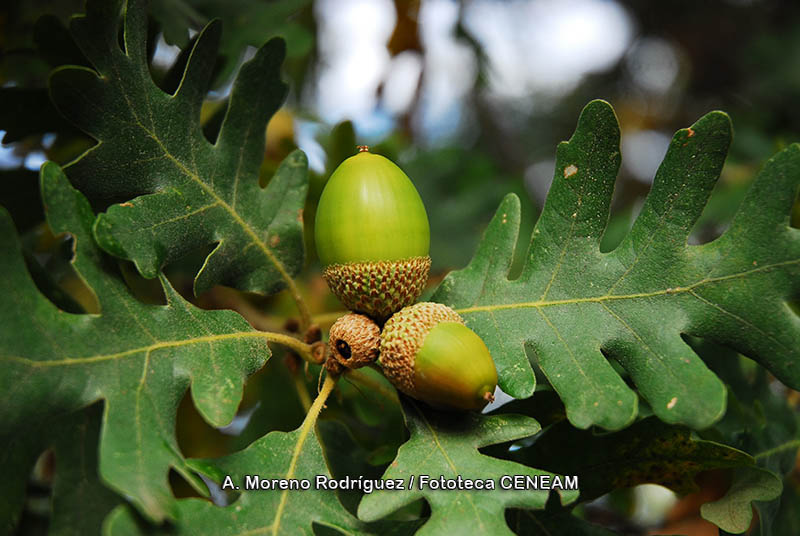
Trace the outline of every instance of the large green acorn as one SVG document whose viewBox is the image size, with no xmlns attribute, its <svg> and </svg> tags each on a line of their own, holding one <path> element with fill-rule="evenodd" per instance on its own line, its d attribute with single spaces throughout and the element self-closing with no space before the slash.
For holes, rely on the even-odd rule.
<svg viewBox="0 0 800 536">
<path fill-rule="evenodd" d="M 323 275 L 332 291 L 348 309 L 368 315 L 381 323 L 394 313 L 417 299 L 425 287 L 430 267 L 429 249 L 430 237 L 428 218 L 422 201 L 412 182 L 401 169 L 385 157 L 371 153 L 362 145 L 358 154 L 345 160 L 332 174 L 321 195 L 316 215 L 315 236 L 317 252 L 324 269 Z"/>
</svg>

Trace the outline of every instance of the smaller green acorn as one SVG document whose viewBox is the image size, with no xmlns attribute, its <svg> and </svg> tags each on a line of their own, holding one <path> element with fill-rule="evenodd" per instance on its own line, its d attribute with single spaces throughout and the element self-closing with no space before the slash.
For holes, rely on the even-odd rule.
<svg viewBox="0 0 800 536">
<path fill-rule="evenodd" d="M 366 146 L 359 146 L 360 152 L 342 162 L 332 174 L 321 194 L 315 221 L 315 239 L 318 256 L 324 267 L 323 277 L 332 291 L 348 309 L 368 315 L 380 323 L 403 307 L 414 302 L 422 292 L 427 282 L 431 261 L 428 255 L 430 239 L 429 224 L 424 205 L 413 183 L 401 169 L 385 157 L 370 153 Z"/>
<path fill-rule="evenodd" d="M 396 388 L 412 397 L 440 408 L 479 410 L 494 399 L 493 394 L 497 385 L 497 373 L 490 352 L 481 338 L 464 324 L 460 316 L 450 308 L 442 304 L 425 302 L 403 308 L 387 321 L 381 333 L 380 351 L 378 361 L 384 374 Z"/>
</svg>

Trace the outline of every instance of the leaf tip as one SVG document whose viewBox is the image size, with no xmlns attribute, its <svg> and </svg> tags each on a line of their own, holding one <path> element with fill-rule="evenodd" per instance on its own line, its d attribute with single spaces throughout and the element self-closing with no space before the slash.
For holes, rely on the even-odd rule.
<svg viewBox="0 0 800 536">
<path fill-rule="evenodd" d="M 502 212 L 514 214 L 518 214 L 521 210 L 521 201 L 519 197 L 516 193 L 510 192 L 505 195 L 500 204 L 497 211 L 498 213 Z"/>
<path fill-rule="evenodd" d="M 358 519 L 364 522 L 369 523 L 374 522 L 379 520 L 390 512 L 385 509 L 385 504 L 382 505 L 378 499 L 380 498 L 380 494 L 370 494 L 363 497 L 358 506 L 356 514 Z"/>
<path fill-rule="evenodd" d="M 101 213 L 95 219 L 92 225 L 92 234 L 98 246 L 105 251 L 113 256 L 123 259 L 130 260 L 130 256 L 123 246 L 115 236 L 115 225 L 112 218 L 106 213 Z M 152 279 L 157 273 L 152 273 L 135 261 L 137 268 L 144 278 Z"/>
<path fill-rule="evenodd" d="M 297 167 L 301 167 L 308 168 L 308 159 L 306 153 L 300 149 L 296 149 L 290 153 L 286 159 L 289 164 Z"/>
<path fill-rule="evenodd" d="M 715 110 L 705 114 L 693 124 L 685 130 L 688 138 L 694 137 L 697 130 L 704 130 L 711 134 L 718 134 L 725 138 L 731 139 L 733 128 L 731 118 L 726 112 Z"/>
<path fill-rule="evenodd" d="M 69 182 L 61 166 L 54 162 L 46 160 L 40 169 L 40 189 L 45 210 L 49 214 L 49 207 L 57 205 L 56 197 L 59 190 L 70 191 L 76 194 L 78 193 Z"/>
<path fill-rule="evenodd" d="M 601 99 L 594 99 L 585 105 L 580 115 L 579 122 L 584 119 L 584 116 L 609 121 L 614 121 L 614 123 L 618 125 L 616 114 L 612 106 L 608 101 Z"/>
<path fill-rule="evenodd" d="M 201 31 L 201 33 L 217 32 L 221 32 L 222 28 L 222 23 L 221 19 L 217 18 L 213 18 L 207 23 Z"/>
<path fill-rule="evenodd" d="M 594 99 L 587 103 L 584 107 L 583 111 L 598 109 L 606 109 L 613 112 L 613 108 L 609 102 L 603 99 Z"/>
<path fill-rule="evenodd" d="M 269 55 L 275 55 L 278 57 L 279 63 L 282 63 L 286 55 L 287 48 L 285 39 L 279 36 L 270 39 L 261 47 L 260 52 Z"/>
<path fill-rule="evenodd" d="M 789 155 L 789 156 L 794 158 L 798 156 L 799 153 L 800 155 L 800 143 L 796 142 L 791 144 L 783 150 Z"/>
<path fill-rule="evenodd" d="M 210 48 L 214 50 L 218 50 L 219 43 L 222 36 L 223 24 L 219 18 L 214 18 L 207 23 L 200 31 L 196 39 L 191 42 L 189 46 L 196 48 L 201 39 L 210 40 L 214 44 Z"/>
<path fill-rule="evenodd" d="M 40 168 L 40 178 L 43 188 L 45 184 L 49 185 L 58 180 L 58 176 L 63 172 L 60 166 L 54 162 L 48 160 L 44 162 Z"/>
<path fill-rule="evenodd" d="M 512 203 L 515 205 L 520 205 L 520 201 L 519 197 L 516 193 L 512 192 L 508 192 L 504 197 L 502 201 L 502 203 Z"/>
</svg>

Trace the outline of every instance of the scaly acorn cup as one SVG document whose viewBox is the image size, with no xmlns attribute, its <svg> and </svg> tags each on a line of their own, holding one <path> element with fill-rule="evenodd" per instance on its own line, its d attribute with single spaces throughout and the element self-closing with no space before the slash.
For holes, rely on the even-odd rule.
<svg viewBox="0 0 800 536">
<path fill-rule="evenodd" d="M 333 360 L 329 358 L 326 367 L 331 372 L 339 373 L 345 368 L 353 369 L 362 367 L 376 361 L 380 345 L 380 330 L 376 323 L 364 314 L 350 313 L 339 318 L 332 326 L 329 332 L 329 342 L 330 356 Z"/>
<path fill-rule="evenodd" d="M 315 237 L 317 252 L 324 269 L 323 275 L 331 290 L 349 310 L 366 314 L 381 323 L 394 313 L 417 299 L 426 285 L 431 262 L 428 255 L 430 239 L 429 224 L 424 205 L 413 183 L 401 169 L 385 157 L 369 153 L 366 146 L 359 146 L 360 152 L 341 163 L 331 176 L 321 194 L 315 221 Z"/>
<path fill-rule="evenodd" d="M 385 324 L 381 333 L 380 352 L 378 360 L 384 374 L 401 392 L 440 408 L 481 410 L 488 402 L 492 401 L 497 382 L 496 368 L 488 349 L 480 337 L 465 325 L 459 314 L 443 304 L 425 302 L 406 307 L 393 315 Z"/>
</svg>

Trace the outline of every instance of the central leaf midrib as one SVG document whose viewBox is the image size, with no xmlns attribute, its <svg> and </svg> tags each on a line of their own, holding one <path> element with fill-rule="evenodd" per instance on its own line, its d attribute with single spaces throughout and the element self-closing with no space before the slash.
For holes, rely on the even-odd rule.
<svg viewBox="0 0 800 536">
<path fill-rule="evenodd" d="M 197 184 L 221 206 L 225 209 L 232 218 L 260 249 L 269 262 L 273 264 L 288 287 L 293 289 L 295 286 L 294 281 L 283 265 L 245 220 L 240 216 L 236 210 L 223 199 L 209 186 L 202 181 L 197 173 L 193 172 L 171 153 L 166 146 L 155 132 L 155 123 L 152 117 L 153 129 L 149 129 L 140 119 L 125 91 L 120 91 L 126 102 L 136 123 L 158 146 L 166 158 L 176 166 L 178 170 Z M 148 110 L 151 110 L 148 99 Z M 149 93 L 145 91 L 145 99 Z M 238 183 L 238 173 L 235 179 Z M 121 78 L 117 72 L 117 78 Z"/>
<path fill-rule="evenodd" d="M 421 417 L 429 431 L 436 446 L 443 456 L 448 464 L 456 475 L 460 474 L 454 463 L 440 442 L 436 431 L 417 404 L 412 402 L 415 410 L 420 417 Z M 463 493 L 474 512 L 482 530 L 485 527 L 480 515 L 480 512 L 469 493 Z M 459 490 L 456 495 L 462 494 Z"/>
<path fill-rule="evenodd" d="M 288 286 L 293 286 L 293 280 L 283 265 L 279 260 L 244 219 L 239 214 L 232 206 L 223 199 L 209 186 L 200 179 L 199 175 L 193 172 L 189 169 L 177 158 L 171 153 L 157 135 L 139 122 L 140 127 L 146 132 L 148 136 L 156 142 L 163 152 L 166 157 L 185 175 L 197 184 L 221 206 L 226 210 L 231 217 L 251 239 L 252 243 L 255 243 L 269 261 L 275 266 L 282 278 Z M 238 176 L 234 179 L 238 182 Z"/>
<path fill-rule="evenodd" d="M 161 349 L 170 348 L 228 340 L 232 340 L 248 338 L 261 338 L 268 341 L 270 336 L 263 332 L 254 331 L 250 332 L 240 332 L 196 337 L 188 339 L 158 342 L 147 346 L 142 346 L 109 354 L 100 354 L 88 356 L 41 361 L 19 356 L 0 356 L 0 361 L 14 361 L 35 368 L 76 365 L 93 363 L 114 360 L 144 352 L 150 352 Z"/>
<path fill-rule="evenodd" d="M 660 290 L 647 292 L 615 295 L 608 294 L 581 298 L 574 298 L 558 300 L 539 300 L 531 302 L 519 302 L 503 304 L 479 305 L 454 309 L 460 314 L 468 314 L 512 309 L 539 308 L 586 303 L 601 303 L 609 301 L 639 299 L 669 295 L 688 293 L 699 287 L 712 283 L 744 277 L 754 273 L 774 268 L 800 263 L 799 259 L 776 263 L 729 275 L 703 279 L 689 285 L 681 287 L 672 287 Z"/>
</svg>

